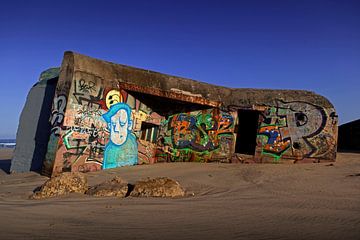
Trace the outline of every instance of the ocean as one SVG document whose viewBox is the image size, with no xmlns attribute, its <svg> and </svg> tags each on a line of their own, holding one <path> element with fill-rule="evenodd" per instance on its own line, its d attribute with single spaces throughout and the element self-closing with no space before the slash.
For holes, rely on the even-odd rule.
<svg viewBox="0 0 360 240">
<path fill-rule="evenodd" d="M 0 139 L 0 149 L 3 148 L 15 148 L 16 144 L 16 139 Z"/>
</svg>

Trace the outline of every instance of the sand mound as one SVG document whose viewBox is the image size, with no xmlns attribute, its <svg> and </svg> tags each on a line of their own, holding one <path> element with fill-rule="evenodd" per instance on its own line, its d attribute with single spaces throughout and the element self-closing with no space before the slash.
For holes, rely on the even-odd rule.
<svg viewBox="0 0 360 240">
<path fill-rule="evenodd" d="M 32 199 L 41 199 L 68 194 L 73 192 L 80 193 L 85 193 L 88 188 L 87 180 L 84 174 L 80 173 L 72 173 L 66 172 L 59 175 L 48 180 L 41 186 L 39 191 L 37 191 L 29 197 Z"/>
<path fill-rule="evenodd" d="M 86 194 L 94 196 L 109 196 L 124 197 L 127 195 L 128 189 L 128 183 L 125 181 L 120 177 L 117 176 L 112 179 L 108 181 L 102 183 L 89 188 L 89 189 L 86 193 Z"/>
<path fill-rule="evenodd" d="M 130 196 L 137 197 L 180 197 L 185 196 L 185 192 L 178 182 L 172 179 L 165 177 L 160 177 L 156 178 L 149 178 L 146 180 L 136 182 L 133 190 L 130 194 Z"/>
</svg>

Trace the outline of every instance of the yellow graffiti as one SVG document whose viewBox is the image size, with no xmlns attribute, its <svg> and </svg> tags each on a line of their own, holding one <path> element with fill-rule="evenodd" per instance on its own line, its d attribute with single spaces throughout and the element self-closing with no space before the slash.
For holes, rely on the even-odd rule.
<svg viewBox="0 0 360 240">
<path fill-rule="evenodd" d="M 132 110 L 133 126 L 133 131 L 140 131 L 141 129 L 141 125 L 142 121 L 148 120 L 147 119 L 148 115 L 144 112 L 140 110 L 138 111 Z"/>
<path fill-rule="evenodd" d="M 117 102 L 122 102 L 123 100 L 122 96 L 118 90 L 111 90 L 107 93 L 106 98 L 106 105 L 108 109 L 114 104 L 119 103 Z"/>
</svg>

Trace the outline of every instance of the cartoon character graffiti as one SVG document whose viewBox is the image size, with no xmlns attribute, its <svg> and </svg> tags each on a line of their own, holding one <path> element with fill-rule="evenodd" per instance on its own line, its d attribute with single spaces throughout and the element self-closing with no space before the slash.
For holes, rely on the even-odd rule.
<svg viewBox="0 0 360 240">
<path fill-rule="evenodd" d="M 111 106 L 111 105 L 115 104 L 119 102 L 123 102 L 123 98 L 119 91 L 120 90 L 110 90 L 107 94 L 105 100 L 107 109 L 108 107 L 108 110 Z"/>
<path fill-rule="evenodd" d="M 107 122 L 110 133 L 110 139 L 108 143 L 105 148 L 103 164 L 103 169 L 111 168 L 129 165 L 133 165 L 137 164 L 138 160 L 137 142 L 135 137 L 132 132 L 131 108 L 127 104 L 123 103 L 117 103 L 113 105 L 112 104 L 108 112 L 102 115 L 103 119 Z"/>
</svg>

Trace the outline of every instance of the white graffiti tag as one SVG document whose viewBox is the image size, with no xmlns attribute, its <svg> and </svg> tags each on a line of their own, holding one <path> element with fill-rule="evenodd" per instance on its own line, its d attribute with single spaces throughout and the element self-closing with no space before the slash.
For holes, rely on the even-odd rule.
<svg viewBox="0 0 360 240">
<path fill-rule="evenodd" d="M 53 108 L 50 122 L 52 127 L 51 132 L 55 134 L 56 136 L 60 135 L 60 130 L 61 130 L 60 126 L 62 123 L 64 119 L 64 112 L 66 105 L 66 98 L 64 95 L 60 95 L 60 96 L 54 98 L 53 104 Z"/>
</svg>

